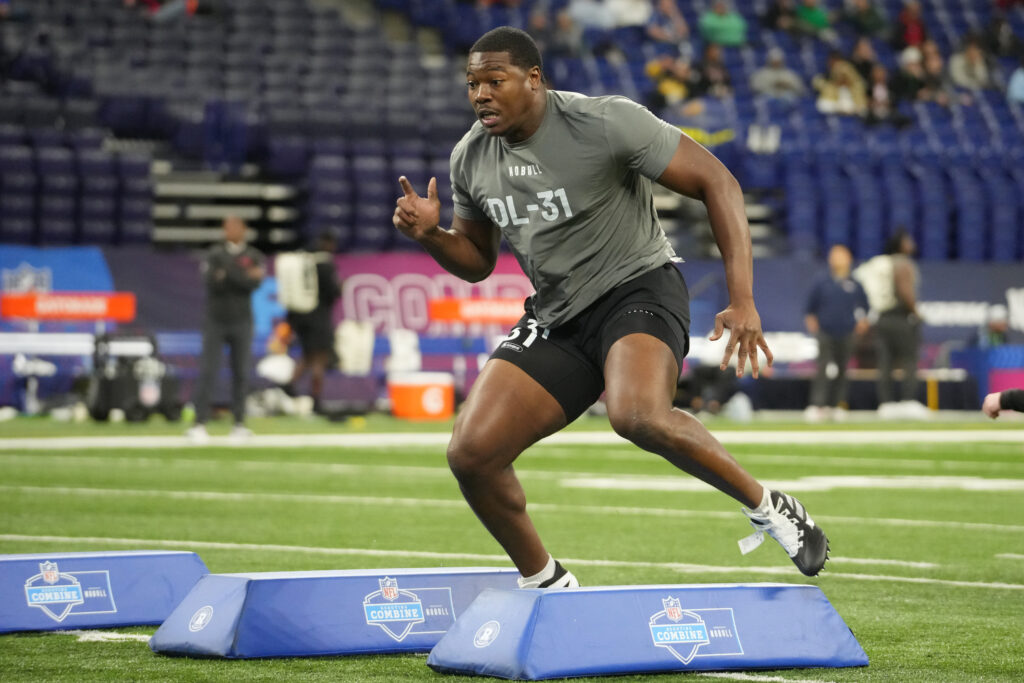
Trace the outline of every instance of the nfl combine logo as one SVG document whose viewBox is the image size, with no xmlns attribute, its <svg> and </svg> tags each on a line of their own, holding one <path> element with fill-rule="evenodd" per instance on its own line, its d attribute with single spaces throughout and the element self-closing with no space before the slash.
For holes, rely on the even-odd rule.
<svg viewBox="0 0 1024 683">
<path fill-rule="evenodd" d="M 414 627 L 424 623 L 426 618 L 421 600 L 415 592 L 399 589 L 397 578 L 385 577 L 378 580 L 380 589 L 365 596 L 363 604 L 366 624 L 381 628 L 390 638 L 400 642 L 408 636 Z"/>
<path fill-rule="evenodd" d="M 708 645 L 710 641 L 707 626 L 699 614 L 693 611 L 682 609 L 680 599 L 670 596 L 662 600 L 663 610 L 651 616 L 649 625 L 653 643 L 657 647 L 664 648 L 683 664 L 689 664 L 702 646 Z"/>
<path fill-rule="evenodd" d="M 60 572 L 57 563 L 47 561 L 39 565 L 40 573 L 29 578 L 25 584 L 25 593 L 28 606 L 38 608 L 54 621 L 61 622 L 70 614 L 73 608 L 84 603 L 85 599 L 82 586 L 74 575 Z"/>
</svg>

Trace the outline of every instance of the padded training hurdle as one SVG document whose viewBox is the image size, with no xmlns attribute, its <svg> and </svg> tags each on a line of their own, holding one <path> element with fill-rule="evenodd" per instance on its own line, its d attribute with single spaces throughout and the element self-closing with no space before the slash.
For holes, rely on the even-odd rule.
<svg viewBox="0 0 1024 683">
<path fill-rule="evenodd" d="M 0 632 L 91 628 L 117 626 L 161 624 L 208 569 L 196 553 L 176 551 L 121 551 L 0 555 Z"/>
<path fill-rule="evenodd" d="M 231 658 L 306 656 L 429 651 L 482 590 L 489 588 L 514 588 L 519 574 L 514 569 L 490 568 L 442 568 L 320 571 L 235 574 L 211 574 L 201 579 L 150 640 L 150 646 L 156 653 Z"/>
<path fill-rule="evenodd" d="M 710 584 L 698 585 L 628 586 L 549 590 L 487 590 L 478 597 L 432 651 L 426 664 L 439 672 L 484 675 L 523 680 L 582 676 L 677 671 L 867 666 L 867 656 L 844 622 L 817 586 L 781 584 Z"/>
</svg>

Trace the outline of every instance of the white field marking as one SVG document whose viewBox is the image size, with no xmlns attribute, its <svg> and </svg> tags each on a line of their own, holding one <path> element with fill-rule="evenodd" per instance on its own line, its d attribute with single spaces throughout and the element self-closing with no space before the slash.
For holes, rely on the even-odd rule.
<svg viewBox="0 0 1024 683">
<path fill-rule="evenodd" d="M 713 678 L 744 681 L 748 681 L 762 683 L 830 683 L 832 682 L 816 679 L 792 678 L 785 678 L 777 676 L 754 674 L 750 674 L 739 672 L 712 672 L 706 673 L 694 672 L 692 675 L 696 677 L 707 678 Z"/>
<path fill-rule="evenodd" d="M 994 556 L 1001 559 L 1024 560 L 1024 554 L 1008 553 L 1002 553 Z"/>
<path fill-rule="evenodd" d="M 77 642 L 107 642 L 128 641 L 149 642 L 150 636 L 142 634 L 129 634 L 112 631 L 92 630 L 68 630 L 66 631 L 57 631 L 51 632 L 55 635 L 72 635 L 77 636 Z"/>
<path fill-rule="evenodd" d="M 163 497 L 174 499 L 239 501 L 270 501 L 318 504 L 326 503 L 379 505 L 389 507 L 467 509 L 463 500 L 428 498 L 374 496 L 356 496 L 336 494 L 279 494 L 256 492 L 181 491 L 70 487 L 8 486 L 0 485 L 0 491 L 50 495 L 57 494 L 107 497 L 112 496 Z M 740 519 L 738 513 L 724 511 L 620 506 L 560 504 L 531 502 L 527 504 L 531 511 L 540 511 L 594 515 L 615 515 L 732 520 Z M 953 530 L 1005 532 L 1012 533 L 1024 532 L 1024 525 L 1012 525 L 954 521 L 814 515 L 818 521 L 843 524 L 930 528 Z"/>
<path fill-rule="evenodd" d="M 509 563 L 506 555 L 422 551 L 351 548 L 338 548 L 181 540 L 6 534 L 0 534 L 0 541 L 47 543 L 74 543 L 124 545 L 140 548 L 153 547 L 176 548 L 189 550 L 206 549 L 296 553 L 333 556 L 347 556 L 413 558 L 435 560 L 460 560 Z M 792 567 L 758 566 L 720 566 L 679 563 L 572 558 L 561 558 L 568 565 L 668 570 L 686 574 L 761 574 L 793 577 L 795 571 Z M 1024 584 L 992 582 L 977 582 L 917 577 L 849 573 L 828 571 L 825 577 L 832 579 L 906 583 L 1005 590 L 1024 590 Z"/>
<path fill-rule="evenodd" d="M 220 447 L 247 448 L 345 447 L 349 448 L 404 447 L 422 446 L 444 448 L 451 438 L 448 432 L 432 433 L 295 434 L 254 435 L 241 445 L 231 441 L 229 437 L 212 437 L 208 445 L 198 446 L 183 436 L 120 436 L 20 438 L 0 439 L 0 450 L 167 449 Z M 1024 430 L 942 430 L 933 430 L 767 431 L 717 431 L 714 436 L 723 444 L 793 444 L 816 445 L 852 444 L 919 444 L 923 442 L 958 443 L 975 443 L 988 442 L 1024 444 Z M 605 445 L 630 443 L 613 432 L 563 431 L 546 438 L 540 443 L 555 445 Z"/>
<path fill-rule="evenodd" d="M 894 566 L 921 569 L 935 569 L 940 567 L 941 565 L 932 562 L 910 561 L 874 558 L 855 558 L 843 556 L 830 557 L 829 562 L 844 564 Z"/>
<path fill-rule="evenodd" d="M 810 476 L 787 480 L 762 480 L 762 484 L 773 489 L 780 489 L 790 492 L 819 492 L 840 489 L 953 489 L 965 491 L 1008 492 L 1024 491 L 1024 479 L 992 479 L 969 476 L 917 476 L 856 475 L 852 476 Z M 701 492 L 709 490 L 710 485 L 692 478 L 651 475 L 587 476 L 572 476 L 560 482 L 562 486 L 569 488 L 612 490 Z"/>
<path fill-rule="evenodd" d="M 873 469 L 900 468 L 933 470 L 952 469 L 1003 469 L 1024 471 L 1024 462 L 986 461 L 971 461 L 923 458 L 917 459 L 903 458 L 831 456 L 827 452 L 802 455 L 753 454 L 747 453 L 734 455 L 742 463 L 759 463 L 781 465 L 861 467 Z M 649 461 L 658 457 L 636 448 L 617 450 L 586 450 L 550 447 L 541 445 L 524 453 L 525 462 L 535 459 L 545 458 L 578 459 L 586 458 L 604 460 L 638 462 Z"/>
</svg>

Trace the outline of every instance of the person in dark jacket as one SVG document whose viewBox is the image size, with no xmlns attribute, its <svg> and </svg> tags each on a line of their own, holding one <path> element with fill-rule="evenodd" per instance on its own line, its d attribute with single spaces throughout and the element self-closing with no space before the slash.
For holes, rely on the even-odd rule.
<svg viewBox="0 0 1024 683">
<path fill-rule="evenodd" d="M 314 410 L 319 412 L 321 408 L 320 402 L 326 369 L 335 357 L 334 344 L 333 308 L 342 293 L 333 258 L 336 248 L 336 238 L 329 232 L 319 236 L 314 252 L 316 263 L 318 302 L 314 309 L 306 312 L 289 311 L 286 320 L 300 343 L 302 355 L 296 367 L 291 381 L 286 389 L 291 395 L 295 393 L 295 384 L 308 371 L 311 376 L 310 394 L 314 401 Z"/>
<path fill-rule="evenodd" d="M 224 240 L 211 248 L 204 261 L 202 268 L 206 289 L 206 308 L 203 331 L 203 345 L 198 383 L 195 394 L 196 418 L 187 435 L 196 443 L 205 443 L 209 438 L 205 425 L 209 417 L 211 396 L 219 370 L 224 344 L 228 345 L 231 357 L 232 383 L 232 411 L 235 423 L 230 436 L 241 441 L 252 434 L 245 426 L 245 403 L 253 334 L 251 295 L 259 286 L 265 274 L 265 259 L 263 254 L 245 242 L 247 225 L 237 216 L 227 216 L 223 222 Z"/>
</svg>

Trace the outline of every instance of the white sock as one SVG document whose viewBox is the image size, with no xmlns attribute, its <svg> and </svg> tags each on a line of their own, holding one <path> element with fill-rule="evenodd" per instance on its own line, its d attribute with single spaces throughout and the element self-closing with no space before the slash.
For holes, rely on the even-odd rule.
<svg viewBox="0 0 1024 683">
<path fill-rule="evenodd" d="M 758 506 L 750 511 L 754 515 L 761 517 L 767 517 L 772 507 L 770 491 L 767 487 L 764 487 L 762 500 Z"/>
<path fill-rule="evenodd" d="M 555 568 L 555 559 L 549 554 L 548 560 L 544 568 L 537 574 L 527 577 L 523 577 L 518 580 L 520 588 L 535 588 L 540 586 L 544 582 L 550 579 L 554 576 Z"/>
</svg>

